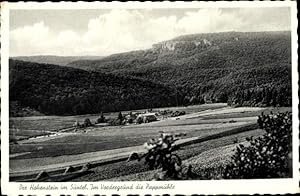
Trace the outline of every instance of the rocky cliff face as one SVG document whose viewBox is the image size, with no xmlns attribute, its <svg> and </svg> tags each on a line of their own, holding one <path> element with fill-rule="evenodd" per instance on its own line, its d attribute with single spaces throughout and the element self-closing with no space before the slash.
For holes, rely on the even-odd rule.
<svg viewBox="0 0 300 196">
<path fill-rule="evenodd" d="M 191 41 L 181 41 L 173 40 L 161 42 L 153 45 L 153 49 L 158 51 L 162 53 L 163 52 L 182 51 L 188 51 L 201 48 L 206 48 L 210 46 L 212 46 L 212 42 L 206 39 L 201 39 L 203 40 Z"/>
</svg>

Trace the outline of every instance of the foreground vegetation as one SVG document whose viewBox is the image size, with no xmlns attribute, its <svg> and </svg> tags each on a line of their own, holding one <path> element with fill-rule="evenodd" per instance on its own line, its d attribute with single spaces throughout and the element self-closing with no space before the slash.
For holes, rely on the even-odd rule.
<svg viewBox="0 0 300 196">
<path fill-rule="evenodd" d="M 186 115 L 144 124 L 120 126 L 108 126 L 104 127 L 98 126 L 90 127 L 77 131 L 60 133 L 56 136 L 33 139 L 23 141 L 10 145 L 10 165 L 11 171 L 20 171 L 39 167 L 47 168 L 47 165 L 56 164 L 65 164 L 77 160 L 89 161 L 96 158 L 100 159 L 108 153 L 113 154 L 126 150 L 126 152 L 139 151 L 138 149 L 142 149 L 142 144 L 149 139 L 155 137 L 161 131 L 174 134 L 183 133 L 187 134 L 182 138 L 186 141 L 191 139 L 204 138 L 216 139 L 213 135 L 218 135 L 219 146 L 227 143 L 222 140 L 222 137 L 242 131 L 248 131 L 256 127 L 252 127 L 245 130 L 244 126 L 248 127 L 256 122 L 256 116 L 251 117 L 252 112 L 258 110 L 263 111 L 263 108 L 234 108 L 226 107 L 226 104 L 207 104 L 194 106 L 161 109 L 163 111 L 167 110 L 178 111 L 186 110 Z M 73 119 L 72 123 L 76 117 L 53 117 L 28 117 L 16 118 L 20 120 L 37 123 L 39 120 L 47 118 L 41 122 L 50 124 L 59 119 L 62 122 Z M 236 112 L 244 114 L 248 114 L 249 117 L 241 118 L 230 118 L 232 117 L 218 119 L 218 116 L 224 113 L 231 113 L 236 116 Z M 195 154 L 204 148 L 194 148 L 190 144 L 183 154 L 187 155 L 191 153 Z M 205 143 L 205 149 L 213 148 L 215 143 Z M 215 117 L 212 119 L 204 120 L 203 118 L 211 115 Z M 110 114 L 111 118 L 112 117 L 117 118 L 118 113 Z M 75 116 L 83 120 L 89 116 Z M 90 120 L 94 123 L 99 115 Z M 104 114 L 105 118 L 109 116 L 109 114 Z M 152 109 L 156 111 L 160 109 Z"/>
<path fill-rule="evenodd" d="M 148 164 L 144 162 L 146 160 L 142 159 L 141 161 L 135 161 L 112 163 L 112 164 L 100 166 L 92 169 L 94 172 L 93 174 L 89 174 L 73 180 L 74 181 L 93 181 L 108 180 L 119 181 L 126 180 L 124 181 L 147 180 L 151 181 L 154 177 L 154 173 L 156 173 L 156 170 L 149 170 Z M 211 140 L 186 146 L 180 148 L 175 152 L 183 161 L 183 167 L 185 166 L 186 161 L 188 161 L 192 158 L 212 149 L 221 148 L 228 145 L 233 145 L 236 138 L 240 141 L 245 141 L 246 138 L 252 136 L 256 138 L 257 137 L 263 134 L 263 130 L 258 129 L 223 137 L 216 139 Z M 192 172 L 196 172 L 196 168 L 193 164 Z M 202 168 L 202 164 L 198 164 L 200 168 Z"/>
<path fill-rule="evenodd" d="M 213 138 L 207 141 L 202 142 L 180 147 L 179 149 L 173 148 L 171 144 L 176 140 L 172 135 L 162 135 L 161 139 L 155 140 L 150 140 L 146 146 L 151 152 L 143 158 L 138 155 L 137 157 L 131 156 L 130 162 L 118 162 L 100 166 L 91 169 L 92 173 L 86 175 L 73 180 L 80 181 L 116 180 L 164 180 L 177 179 L 182 180 L 186 179 L 195 180 L 211 179 L 262 178 L 274 178 L 291 177 L 292 162 L 290 154 L 291 152 L 291 132 L 292 116 L 290 112 L 267 115 L 262 114 L 258 119 L 258 125 L 261 129 L 252 130 L 239 133 L 234 133 L 217 138 Z M 151 148 L 156 145 L 159 148 Z M 140 161 L 131 160 L 136 158 Z"/>
<path fill-rule="evenodd" d="M 258 119 L 258 125 L 266 131 L 262 136 L 255 138 L 253 136 L 245 138 L 248 142 L 244 142 L 238 145 L 235 152 L 227 164 L 224 165 L 224 159 L 222 164 L 209 163 L 213 166 L 209 167 L 205 166 L 201 168 L 196 172 L 192 172 L 192 166 L 189 161 L 185 164 L 189 164 L 187 169 L 183 172 L 181 163 L 169 161 L 167 166 L 161 166 L 161 170 L 156 172 L 156 179 L 162 180 L 173 179 L 173 180 L 180 179 L 223 179 L 221 178 L 230 179 L 246 179 L 250 178 L 254 179 L 265 178 L 277 178 L 292 177 L 292 161 L 291 157 L 292 149 L 292 114 L 288 112 L 282 113 L 266 115 L 262 114 Z M 154 151 L 158 157 L 165 156 L 161 151 Z M 160 159 L 154 159 L 155 163 L 160 164 Z M 212 154 L 211 161 L 217 161 L 216 159 L 212 159 Z M 228 156 L 223 158 L 228 160 Z M 168 148 L 172 148 L 171 146 L 167 146 Z M 225 153 L 225 157 L 229 155 Z"/>
<path fill-rule="evenodd" d="M 258 121 L 259 126 L 267 132 L 264 135 L 256 139 L 251 138 L 247 138 L 251 145 L 247 146 L 241 145 L 237 147 L 237 151 L 232 158 L 232 163 L 227 166 L 224 174 L 225 178 L 274 178 L 291 177 L 292 173 L 292 125 L 292 113 L 279 113 L 274 115 L 263 115 L 259 116 Z"/>
</svg>

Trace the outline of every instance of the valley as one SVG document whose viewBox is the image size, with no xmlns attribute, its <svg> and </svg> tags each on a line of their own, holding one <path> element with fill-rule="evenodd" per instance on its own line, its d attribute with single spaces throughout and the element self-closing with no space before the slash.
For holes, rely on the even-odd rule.
<svg viewBox="0 0 300 196">
<path fill-rule="evenodd" d="M 110 173 L 111 169 L 105 171 L 109 178 L 141 172 L 141 170 L 130 168 L 132 167 L 136 168 L 136 164 L 142 164 L 138 162 L 128 163 L 124 162 L 132 152 L 144 152 L 143 144 L 150 139 L 157 136 L 161 132 L 176 134 L 177 133 L 187 133 L 178 142 L 184 144 L 178 152 L 185 159 L 196 156 L 207 150 L 212 150 L 218 147 L 226 146 L 230 144 L 234 144 L 235 138 L 240 142 L 244 142 L 246 136 L 259 136 L 264 133 L 256 127 L 257 115 L 263 112 L 281 112 L 290 111 L 292 108 L 252 108 L 248 107 L 236 108 L 231 108 L 223 104 L 214 104 L 206 105 L 202 105 L 187 107 L 177 107 L 176 110 L 186 110 L 188 114 L 175 118 L 169 118 L 155 122 L 137 125 L 114 126 L 85 128 L 84 131 L 71 131 L 54 136 L 41 139 L 24 140 L 18 144 L 10 144 L 10 172 L 12 176 L 17 175 L 24 174 L 36 173 L 40 171 L 49 171 L 59 168 L 65 168 L 71 165 L 80 165 L 88 163 L 95 164 L 94 170 L 97 171 L 104 168 L 124 163 L 131 173 L 126 173 L 122 172 L 116 176 L 116 174 Z M 99 176 L 101 172 L 91 175 L 94 177 L 79 177 L 92 180 L 107 179 Z M 47 121 L 50 123 L 55 117 L 48 117 Z M 120 160 L 115 163 L 110 163 L 111 160 Z M 103 162 L 100 166 L 96 165 Z M 82 118 L 81 115 L 76 118 Z M 104 161 L 108 161 L 107 165 Z M 23 117 L 28 119 L 29 117 Z"/>
<path fill-rule="evenodd" d="M 10 105 L 9 134 L 10 180 L 15 181 L 62 181 L 67 179 L 72 181 L 131 180 L 150 180 L 161 171 L 151 169 L 145 165 L 145 161 L 126 161 L 133 152 L 140 154 L 147 153 L 144 143 L 163 134 L 180 135 L 173 145 L 180 148 L 173 152 L 182 159 L 185 169 L 190 164 L 195 173 L 203 179 L 221 178 L 218 171 L 228 165 L 239 146 L 247 146 L 250 140 L 261 137 L 265 138 L 266 130 L 263 126 L 267 126 L 271 119 L 275 121 L 274 113 L 282 113 L 285 126 L 289 128 L 292 108 L 291 57 L 291 36 L 289 31 L 273 31 L 268 32 L 229 32 L 185 35 L 153 44 L 152 48 L 103 56 L 28 56 L 9 58 L 9 97 Z M 285 128 L 286 139 L 290 129 Z M 40 173 L 47 177 L 38 179 Z M 288 146 L 287 139 L 283 145 Z M 287 149 L 283 157 L 289 153 Z"/>
</svg>

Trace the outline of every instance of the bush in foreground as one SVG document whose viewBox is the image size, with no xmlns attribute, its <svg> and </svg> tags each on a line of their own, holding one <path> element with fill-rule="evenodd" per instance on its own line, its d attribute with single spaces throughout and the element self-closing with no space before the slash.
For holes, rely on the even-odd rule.
<svg viewBox="0 0 300 196">
<path fill-rule="evenodd" d="M 236 152 L 232 158 L 232 163 L 226 166 L 223 174 L 223 178 L 275 178 L 290 177 L 292 165 L 291 166 L 292 136 L 292 113 L 287 112 L 285 113 L 279 113 L 275 115 L 263 115 L 259 116 L 258 121 L 259 126 L 267 132 L 264 135 L 256 139 L 250 138 L 246 138 L 250 142 L 249 146 L 239 145 Z"/>
<path fill-rule="evenodd" d="M 173 144 L 178 138 L 175 137 L 180 136 L 182 134 L 174 135 L 162 133 L 157 139 L 152 139 L 145 143 L 144 147 L 149 151 L 141 156 L 136 153 L 134 153 L 130 156 L 128 160 L 133 160 L 137 159 L 138 160 L 145 159 L 145 163 L 150 170 L 159 169 L 154 178 L 154 180 L 178 180 L 186 178 L 186 172 L 183 171 L 183 167 L 181 158 L 177 154 L 173 153 L 179 148 Z M 187 168 L 190 170 L 192 168 Z"/>
</svg>

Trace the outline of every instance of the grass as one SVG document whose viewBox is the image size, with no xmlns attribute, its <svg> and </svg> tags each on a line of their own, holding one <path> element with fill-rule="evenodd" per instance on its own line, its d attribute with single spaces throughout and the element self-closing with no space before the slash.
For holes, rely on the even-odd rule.
<svg viewBox="0 0 300 196">
<path fill-rule="evenodd" d="M 199 143 L 183 147 L 177 152 L 183 159 L 187 159 L 196 156 L 205 151 L 226 145 L 232 144 L 234 139 L 230 136 L 222 133 L 231 130 L 239 130 L 248 125 L 256 122 L 256 116 L 262 112 L 260 111 L 225 114 L 203 115 L 189 119 L 182 117 L 178 120 L 172 120 L 160 121 L 147 124 L 125 126 L 105 127 L 97 127 L 86 129 L 86 133 L 81 132 L 71 133 L 63 133 L 62 135 L 53 137 L 47 137 L 42 140 L 31 140 L 25 141 L 18 145 L 10 145 L 10 154 L 22 153 L 18 155 L 10 158 L 10 165 L 14 165 L 18 168 L 18 164 L 30 165 L 31 164 L 47 165 L 48 161 L 54 159 L 51 157 L 59 156 L 67 162 L 72 160 L 67 155 L 76 155 L 80 156 L 81 153 L 100 151 L 132 146 L 141 145 L 149 139 L 157 136 L 160 131 L 178 133 L 186 133 L 188 137 L 206 137 L 212 135 L 219 134 L 218 138 L 211 137 L 209 141 L 198 141 Z M 139 162 L 133 162 L 127 163 L 121 162 L 95 168 L 96 174 L 90 174 L 91 179 L 100 180 L 147 171 L 148 170 L 144 165 Z M 229 132 L 240 140 L 249 133 L 251 135 L 260 134 L 261 130 L 247 131 L 243 133 Z M 206 105 L 188 107 L 190 114 L 210 108 Z M 42 122 L 49 120 L 51 126 L 52 120 L 57 123 L 58 117 L 42 117 L 35 117 Z M 69 122 L 73 121 L 75 117 L 61 117 L 60 122 L 66 118 Z M 33 117 L 24 117 L 26 121 L 34 123 Z M 214 108 L 220 109 L 222 105 L 218 105 Z M 83 116 L 76 116 L 77 119 L 84 118 Z M 38 164 L 34 158 L 39 158 Z M 287 110 L 290 108 L 284 108 L 280 110 Z M 272 109 L 264 109 L 265 112 Z"/>
<path fill-rule="evenodd" d="M 47 168 L 48 165 L 61 165 L 65 163 L 69 163 L 73 161 L 85 159 L 88 163 L 88 160 L 92 160 L 96 157 L 101 157 L 99 156 L 105 157 L 106 155 L 110 156 L 113 152 L 117 153 L 128 152 L 133 152 L 138 149 L 142 148 L 131 147 L 124 150 L 123 148 L 116 149 L 112 152 L 112 150 L 108 151 L 98 151 L 94 153 L 82 154 L 69 154 L 73 156 L 67 156 L 49 157 L 41 156 L 39 159 L 39 155 L 43 155 L 42 151 L 49 153 L 62 153 L 56 148 L 57 144 L 50 144 L 52 145 L 36 146 L 32 145 L 32 147 L 36 147 L 35 151 L 28 153 L 18 153 L 12 154 L 10 165 L 11 171 L 17 171 L 28 170 L 28 167 L 35 168 Z M 214 139 L 219 138 L 233 134 L 236 134 L 241 132 L 245 132 L 250 130 L 255 127 L 251 124 L 250 126 L 234 128 L 227 131 L 221 130 L 220 133 L 214 134 L 210 134 L 209 136 L 200 138 L 195 141 L 189 142 L 189 145 Z M 72 150 L 76 149 L 81 150 L 84 148 L 76 148 L 73 146 L 71 146 L 71 149 L 65 153 L 73 152 Z M 56 151 L 49 151 L 49 149 L 55 150 Z M 61 147 L 65 149 L 64 145 Z M 48 149 L 44 149 L 46 146 Z M 13 156 L 17 154 L 19 156 Z M 22 157 L 28 157 L 25 159 Z M 33 158 L 27 158 L 31 156 Z M 182 143 L 180 146 L 183 147 Z M 38 157 L 35 156 L 38 155 Z"/>
<path fill-rule="evenodd" d="M 220 114 L 211 119 L 201 119 L 204 117 L 191 119 L 174 120 L 160 121 L 147 124 L 117 127 L 92 128 L 86 133 L 82 133 L 66 134 L 65 136 L 45 138 L 42 142 L 36 141 L 35 140 L 27 141 L 19 145 L 10 145 L 10 153 L 19 153 L 30 152 L 30 154 L 26 154 L 12 158 L 13 159 L 26 159 L 42 157 L 50 157 L 66 155 L 71 155 L 97 151 L 107 150 L 137 145 L 141 145 L 149 139 L 157 136 L 159 131 L 178 133 L 187 133 L 187 137 L 202 137 L 220 133 L 231 129 L 245 126 L 249 122 L 256 122 L 255 118 L 251 119 L 243 118 L 235 118 L 234 123 L 228 123 L 234 118 L 218 119 Z M 197 106 L 193 106 L 193 110 L 196 110 Z M 45 117 L 37 117 L 43 119 Z M 199 107 L 203 109 L 204 106 Z"/>
<path fill-rule="evenodd" d="M 42 117 L 38 116 L 39 117 L 20 117 L 10 118 L 10 123 L 9 121 L 10 129 L 11 129 L 15 127 L 21 131 L 28 130 L 49 131 L 57 131 L 57 130 L 72 126 L 76 121 L 77 120 L 82 123 L 86 117 L 89 117 L 92 122 L 97 120 L 97 116 L 79 116 L 61 117 L 51 116 L 47 117 L 43 116 Z"/>
<path fill-rule="evenodd" d="M 68 116 L 42 116 L 20 117 L 10 117 L 9 124 L 10 128 L 14 127 L 22 131 L 27 130 L 50 131 L 55 131 L 63 128 L 72 126 L 76 120 L 81 123 L 83 123 L 85 118 L 89 118 L 93 124 L 101 114 L 86 114 L 88 115 Z M 174 111 L 185 111 L 187 114 L 201 111 L 209 109 L 214 109 L 221 108 L 226 106 L 226 104 L 204 104 L 202 105 L 197 105 L 185 107 L 178 107 L 158 108 L 154 108 L 153 111 L 162 110 L 166 110 L 168 109 Z M 118 112 L 112 112 L 110 113 L 104 113 L 105 118 L 115 118 L 118 116 Z M 133 110 L 133 112 L 143 112 L 148 109 L 144 109 L 142 110 Z M 130 112 L 128 111 L 122 111 L 123 114 Z"/>
<path fill-rule="evenodd" d="M 237 118 L 252 117 L 256 117 L 260 115 L 263 111 L 266 114 L 270 114 L 270 112 L 276 113 L 281 112 L 292 111 L 292 108 L 290 107 L 282 107 L 274 108 L 276 107 L 271 107 L 269 108 L 264 108 L 263 110 L 247 112 L 237 113 L 219 114 L 217 116 L 211 115 L 212 116 L 207 116 L 203 117 L 204 120 L 208 120 L 216 118 L 220 119 Z"/>
<path fill-rule="evenodd" d="M 12 142 L 18 142 L 22 140 L 26 140 L 30 138 L 35 138 L 41 136 L 45 136 L 51 134 L 50 132 L 46 131 L 29 130 L 22 130 L 24 131 L 20 131 L 15 133 L 10 133 L 9 136 L 9 141 Z"/>
<path fill-rule="evenodd" d="M 44 142 L 33 142 L 29 141 L 25 143 L 17 145 L 10 145 L 10 153 L 15 153 L 32 152 L 29 154 L 25 154 L 12 159 L 26 159 L 44 157 L 49 157 L 79 154 L 89 152 L 108 150 L 132 146 L 142 145 L 151 138 L 157 137 L 159 130 L 170 132 L 179 133 L 183 132 L 187 133 L 187 137 L 204 137 L 224 132 L 235 128 L 244 127 L 245 123 L 226 123 L 228 124 L 219 123 L 215 124 L 206 124 L 178 126 L 152 127 L 148 127 L 138 126 L 134 129 L 127 127 L 121 129 L 116 127 L 107 129 L 97 128 L 87 133 L 67 134 L 63 137 L 59 137 L 43 141 Z"/>
<path fill-rule="evenodd" d="M 146 180 L 151 180 L 153 175 L 153 171 L 149 171 L 149 170 L 142 160 L 141 162 L 135 161 L 130 162 L 121 162 L 97 167 L 92 169 L 95 173 L 80 177 L 71 181 L 102 181 L 100 180 L 116 181 L 127 180 L 125 181 Z M 264 133 L 261 129 L 258 129 L 245 132 L 224 137 L 212 140 L 183 147 L 176 152 L 183 160 L 187 160 L 191 158 L 199 155 L 207 151 L 221 147 L 234 144 L 234 141 L 237 137 L 239 142 L 245 141 L 245 138 L 251 136 L 259 136 Z"/>
<path fill-rule="evenodd" d="M 22 130 L 24 131 L 20 131 L 15 133 L 16 137 L 32 137 L 46 135 L 50 134 L 50 132 L 46 131 L 30 130 Z M 13 134 L 11 134 L 9 135 L 13 137 Z"/>
</svg>

